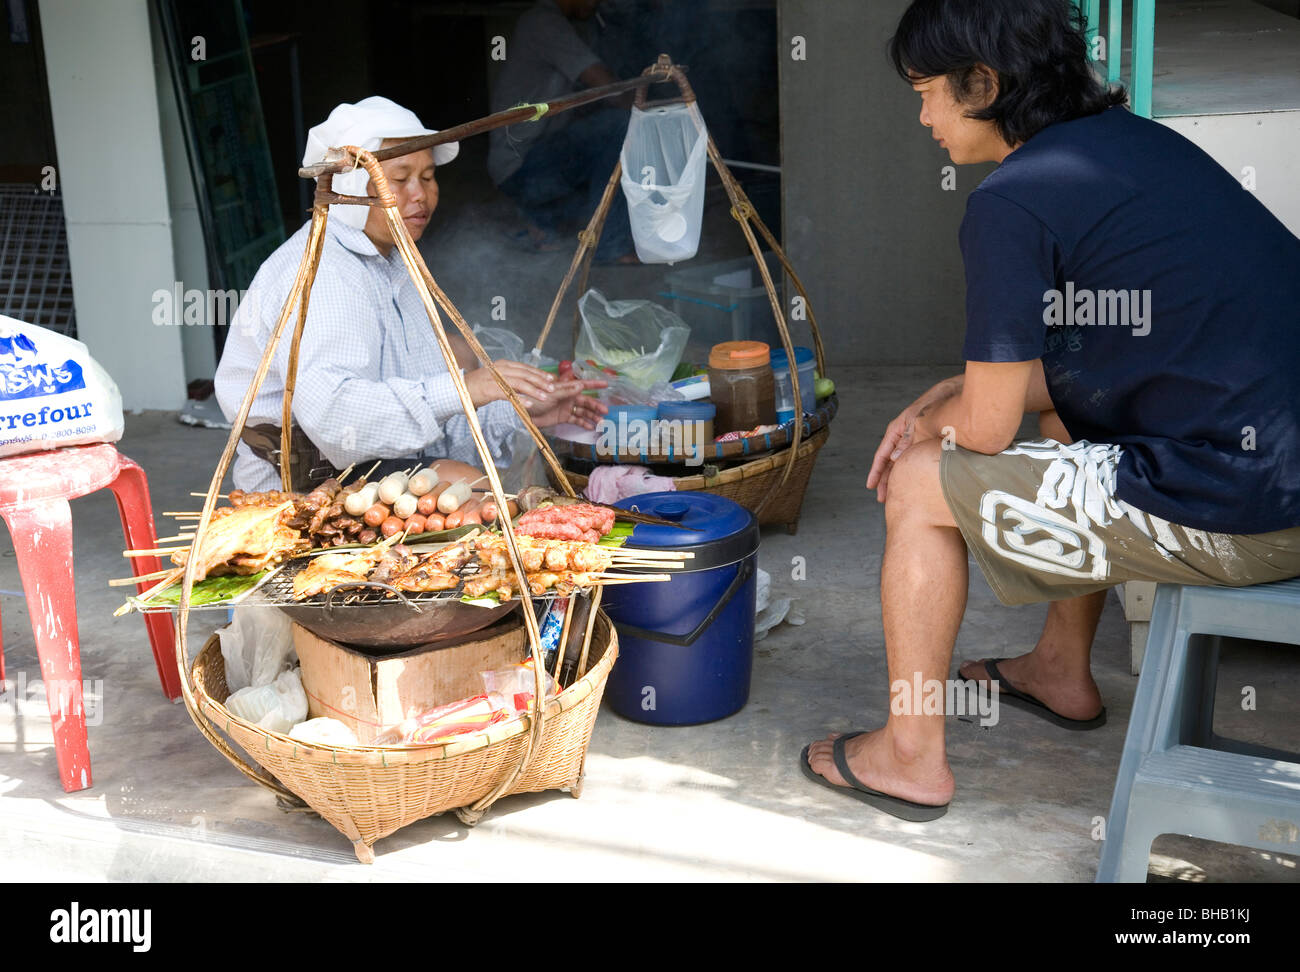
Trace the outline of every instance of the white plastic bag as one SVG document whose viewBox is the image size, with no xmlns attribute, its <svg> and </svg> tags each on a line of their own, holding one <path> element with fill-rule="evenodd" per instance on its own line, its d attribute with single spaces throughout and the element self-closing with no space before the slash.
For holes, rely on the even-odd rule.
<svg viewBox="0 0 1300 972">
<path fill-rule="evenodd" d="M 642 392 L 669 380 L 680 361 L 690 335 L 689 326 L 676 314 L 650 301 L 642 300 L 607 301 L 599 290 L 591 289 L 580 298 L 578 305 L 582 323 L 575 350 L 575 359 L 591 359 L 603 366 L 616 369 Z"/>
<path fill-rule="evenodd" d="M 266 686 L 292 666 L 296 657 L 293 648 L 291 621 L 285 614 L 277 610 L 248 606 L 234 609 L 231 624 L 219 630 L 218 634 L 225 666 L 227 686 L 234 692 L 244 688 Z"/>
<path fill-rule="evenodd" d="M 124 423 L 120 391 L 110 376 L 91 356 L 83 343 L 55 332 L 0 315 L 0 457 L 83 444 L 119 441 L 123 433 Z"/>
<path fill-rule="evenodd" d="M 299 670 L 295 668 L 282 673 L 269 685 L 251 686 L 235 692 L 226 699 L 225 706 L 232 714 L 272 732 L 287 733 L 296 725 L 307 719 L 308 703 Z"/>
<path fill-rule="evenodd" d="M 632 233 L 639 259 L 644 263 L 672 263 L 694 257 L 698 249 L 706 181 L 707 129 L 695 103 L 658 107 L 642 110 L 634 107 L 621 154 L 622 172 L 621 182 L 628 206 Z"/>
<path fill-rule="evenodd" d="M 806 622 L 802 611 L 794 607 L 795 597 L 771 597 L 771 576 L 759 567 L 757 571 L 756 597 L 755 642 L 764 639 L 770 630 L 784 621 L 792 625 L 801 625 Z"/>
<path fill-rule="evenodd" d="M 320 717 L 296 724 L 287 734 L 292 738 L 302 742 L 341 746 L 359 746 L 358 738 L 350 727 L 336 719 L 325 717 Z"/>
</svg>

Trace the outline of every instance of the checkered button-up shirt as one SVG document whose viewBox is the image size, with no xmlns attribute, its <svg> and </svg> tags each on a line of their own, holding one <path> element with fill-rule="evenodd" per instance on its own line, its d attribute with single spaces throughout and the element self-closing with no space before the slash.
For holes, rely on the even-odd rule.
<svg viewBox="0 0 1300 972">
<path fill-rule="evenodd" d="M 363 231 L 329 221 L 301 342 L 293 407 L 294 418 L 311 440 L 338 469 L 368 459 L 414 456 L 443 457 L 480 464 L 467 423 L 420 297 L 396 249 L 384 258 Z M 311 226 L 307 223 L 269 257 L 259 270 L 233 318 L 215 381 L 217 400 L 228 420 L 236 416 L 296 276 Z M 248 424 L 280 425 L 287 363 L 296 308 L 250 412 Z M 497 465 L 507 465 L 520 421 L 508 402 L 498 401 L 476 412 Z M 234 487 L 245 490 L 279 489 L 278 471 L 240 442 L 234 466 Z"/>
</svg>

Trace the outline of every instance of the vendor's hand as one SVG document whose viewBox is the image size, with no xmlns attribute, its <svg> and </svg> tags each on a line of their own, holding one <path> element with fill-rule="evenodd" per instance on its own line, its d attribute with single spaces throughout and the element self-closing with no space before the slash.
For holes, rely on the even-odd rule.
<svg viewBox="0 0 1300 972">
<path fill-rule="evenodd" d="M 608 408 L 597 399 L 581 394 L 585 391 L 607 387 L 607 382 L 599 380 L 574 380 L 558 383 L 555 387 L 553 405 L 540 405 L 528 409 L 537 426 L 543 427 L 563 423 L 574 424 L 593 431 L 602 417 L 608 412 Z"/>
<path fill-rule="evenodd" d="M 497 371 L 530 411 L 538 405 L 547 406 L 555 404 L 556 377 L 540 369 L 515 361 L 501 360 L 494 362 Z M 465 381 L 475 408 L 479 408 L 491 402 L 506 399 L 505 395 L 488 368 L 482 367 L 466 372 Z"/>
</svg>

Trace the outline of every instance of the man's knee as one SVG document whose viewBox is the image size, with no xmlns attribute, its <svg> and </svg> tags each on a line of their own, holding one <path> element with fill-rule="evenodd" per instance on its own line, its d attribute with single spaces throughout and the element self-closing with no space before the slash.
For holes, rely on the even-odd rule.
<svg viewBox="0 0 1300 972">
<path fill-rule="evenodd" d="M 941 509 L 946 513 L 947 507 L 943 498 L 940 476 L 942 449 L 940 439 L 931 439 L 909 448 L 894 462 L 888 481 L 886 497 L 886 515 L 888 520 L 918 514 L 932 518 L 932 514 Z"/>
</svg>

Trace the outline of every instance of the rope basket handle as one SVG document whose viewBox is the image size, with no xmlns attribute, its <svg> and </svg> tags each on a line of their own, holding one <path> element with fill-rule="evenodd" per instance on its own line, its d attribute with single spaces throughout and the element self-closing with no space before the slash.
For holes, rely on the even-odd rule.
<svg viewBox="0 0 1300 972">
<path fill-rule="evenodd" d="M 791 264 L 783 248 L 759 216 L 743 189 L 735 179 L 709 133 L 708 138 L 708 156 L 726 191 L 731 204 L 731 215 L 739 224 L 758 267 L 790 365 L 793 398 L 796 403 L 802 402 L 797 363 L 785 312 L 754 232 L 755 227 L 778 259 L 802 299 L 813 340 L 817 370 L 823 377 L 826 373 L 824 344 L 806 288 Z M 599 241 L 612 198 L 621 176 L 621 159 L 616 165 L 596 211 L 584 232 L 568 272 L 556 296 L 536 345 L 539 354 L 550 332 L 560 306 L 578 270 L 583 268 L 579 292 L 585 289 L 592 256 Z M 680 97 L 651 103 L 646 100 L 647 86 L 637 89 L 635 103 L 638 108 L 677 103 L 693 104 L 697 100 L 681 66 L 673 64 L 668 54 L 660 54 L 656 62 L 642 73 L 642 78 L 665 74 L 664 82 L 673 81 L 678 85 Z M 805 432 L 802 408 L 796 407 L 787 460 L 779 480 L 775 481 L 754 512 L 757 517 L 785 486 L 796 462 L 798 448 Z M 580 327 L 579 310 L 574 308 L 574 341 L 576 346 Z M 568 488 L 568 477 L 560 473 L 556 480 Z"/>
</svg>

